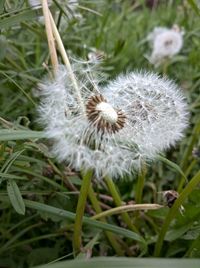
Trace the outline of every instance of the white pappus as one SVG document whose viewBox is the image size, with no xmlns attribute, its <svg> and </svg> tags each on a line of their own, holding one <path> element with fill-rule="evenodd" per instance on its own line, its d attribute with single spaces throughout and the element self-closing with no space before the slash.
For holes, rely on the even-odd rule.
<svg viewBox="0 0 200 268">
<path fill-rule="evenodd" d="M 156 154 L 165 150 L 174 145 L 183 135 L 183 133 L 188 123 L 188 114 L 186 101 L 177 85 L 172 81 L 166 78 L 162 78 L 155 74 L 144 72 L 134 72 L 118 76 L 115 80 L 109 83 L 103 90 L 103 92 L 114 106 L 118 107 L 119 106 L 123 107 L 124 112 L 127 117 L 127 122 L 131 130 L 122 137 L 131 143 L 135 142 L 139 148 L 142 155 L 148 158 L 155 157 Z"/>
<path fill-rule="evenodd" d="M 133 171 L 140 167 L 141 159 L 147 160 L 155 157 L 157 153 L 167 148 L 181 138 L 184 130 L 187 124 L 187 110 L 185 102 L 177 86 L 169 80 L 160 78 L 156 75 L 143 73 L 131 73 L 126 75 L 122 75 L 104 87 L 99 86 L 98 79 L 94 79 L 89 68 L 85 70 L 82 65 L 81 68 L 73 67 L 73 72 L 76 78 L 81 94 L 84 109 L 83 111 L 78 103 L 71 79 L 69 74 L 65 67 L 60 65 L 56 76 L 52 81 L 48 79 L 44 79 L 40 86 L 41 90 L 40 121 L 45 125 L 46 137 L 53 140 L 52 151 L 59 161 L 65 161 L 72 167 L 77 170 L 84 170 L 93 169 L 98 178 L 106 175 L 117 178 Z"/>
</svg>

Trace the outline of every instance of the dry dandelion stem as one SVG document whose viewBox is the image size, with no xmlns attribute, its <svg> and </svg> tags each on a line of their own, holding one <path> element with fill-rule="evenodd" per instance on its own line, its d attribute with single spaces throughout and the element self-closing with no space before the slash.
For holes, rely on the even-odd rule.
<svg viewBox="0 0 200 268">
<path fill-rule="evenodd" d="M 50 56 L 54 72 L 54 74 L 56 73 L 58 66 L 58 62 L 56 49 L 53 35 L 52 30 L 49 14 L 49 9 L 47 0 L 42 0 L 42 6 L 44 17 L 46 33 L 48 42 Z"/>
</svg>

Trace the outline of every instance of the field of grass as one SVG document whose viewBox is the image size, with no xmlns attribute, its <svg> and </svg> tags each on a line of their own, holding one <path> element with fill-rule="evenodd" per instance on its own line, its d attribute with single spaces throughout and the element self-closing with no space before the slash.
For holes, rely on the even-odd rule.
<svg viewBox="0 0 200 268">
<path fill-rule="evenodd" d="M 0 210 L 1 214 L 0 229 L 0 267 L 12 268 L 37 267 L 57 268 L 68 267 L 155 267 L 170 267 L 192 268 L 199 267 L 200 246 L 200 115 L 200 10 L 195 0 L 182 1 L 108 0 L 80 0 L 74 10 L 70 1 L 53 0 L 51 10 L 64 45 L 70 59 L 87 60 L 89 53 L 96 51 L 103 56 L 98 68 L 105 76 L 105 83 L 121 73 L 137 70 L 143 70 L 155 72 L 173 79 L 181 87 L 188 104 L 190 114 L 189 125 L 185 132 L 185 137 L 168 151 L 146 167 L 145 171 L 113 180 L 110 184 L 106 179 L 99 180 L 93 177 L 86 203 L 82 229 L 82 247 L 75 251 L 73 245 L 74 224 L 82 178 L 82 174 L 73 170 L 65 163 L 60 163 L 50 154 L 50 141 L 46 139 L 42 128 L 38 122 L 38 106 L 40 101 L 37 84 L 52 70 L 46 33 L 44 23 L 39 18 L 42 14 L 42 8 L 32 9 L 27 1 L 0 0 L 0 174 Z M 184 44 L 180 52 L 156 69 L 146 58 L 152 51 L 146 39 L 147 35 L 157 26 L 171 28 L 175 23 L 184 30 Z M 136 204 L 158 204 L 164 207 L 154 210 L 142 209 L 135 212 L 133 206 L 130 212 L 126 212 L 127 207 L 117 210 L 114 215 L 111 209 L 123 205 Z M 161 191 L 174 190 L 180 194 L 173 206 L 169 209 Z M 91 217 L 103 211 L 109 212 L 96 220 Z M 62 59 L 58 51 L 58 61 L 62 64 Z M 152 6 L 153 1 L 158 4 Z"/>
</svg>

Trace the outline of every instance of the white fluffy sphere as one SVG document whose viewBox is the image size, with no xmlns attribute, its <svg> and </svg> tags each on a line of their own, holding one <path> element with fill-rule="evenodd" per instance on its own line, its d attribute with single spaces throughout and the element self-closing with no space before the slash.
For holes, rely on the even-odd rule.
<svg viewBox="0 0 200 268">
<path fill-rule="evenodd" d="M 184 130 L 187 125 L 187 111 L 186 104 L 178 87 L 172 82 L 166 79 L 161 78 L 155 74 L 141 73 L 130 73 L 125 75 L 121 75 L 111 82 L 105 87 L 101 88 L 92 78 L 93 76 L 85 70 L 80 73 L 80 69 L 73 68 L 80 89 L 85 110 L 83 112 L 77 102 L 76 95 L 73 89 L 73 85 L 70 81 L 70 76 L 65 67 L 59 66 L 58 72 L 54 80 L 44 79 L 40 86 L 41 90 L 40 121 L 45 127 L 46 137 L 53 140 L 52 151 L 59 161 L 66 161 L 69 165 L 77 170 L 83 170 L 93 169 L 98 178 L 107 175 L 114 177 L 119 177 L 131 172 L 139 168 L 142 160 L 151 160 L 155 158 L 156 154 L 168 148 L 181 138 Z"/>
</svg>

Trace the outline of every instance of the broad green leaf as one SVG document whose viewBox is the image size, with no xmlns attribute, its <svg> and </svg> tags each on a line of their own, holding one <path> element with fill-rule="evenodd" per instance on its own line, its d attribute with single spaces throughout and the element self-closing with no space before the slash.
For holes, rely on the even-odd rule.
<svg viewBox="0 0 200 268">
<path fill-rule="evenodd" d="M 0 141 L 17 140 L 31 139 L 35 139 L 44 138 L 45 136 L 44 132 L 40 131 L 24 130 L 17 130 L 5 129 L 1 129 L 0 132 Z"/>
<path fill-rule="evenodd" d="M 195 268 L 199 268 L 199 260 L 197 259 L 162 259 L 156 258 L 158 259 L 148 258 L 149 259 L 144 258 L 140 258 L 110 257 L 100 257 L 98 258 L 92 258 L 88 260 L 79 260 L 65 261 L 56 263 L 37 266 L 37 268 L 95 268 L 149 268 L 170 268 L 168 267 L 175 268 L 189 268 L 187 267 Z"/>
<path fill-rule="evenodd" d="M 13 207 L 16 211 L 18 213 L 24 215 L 25 213 L 25 205 L 19 189 L 15 181 L 9 179 L 7 183 L 7 190 L 9 198 Z"/>
</svg>

